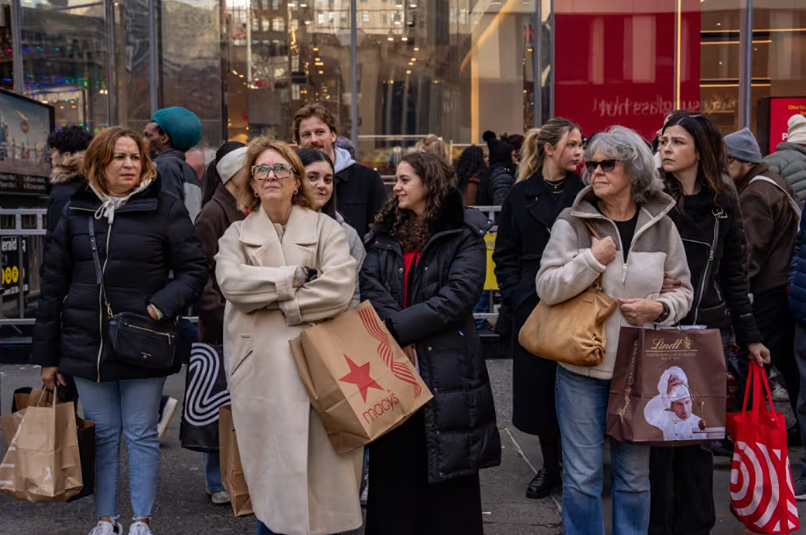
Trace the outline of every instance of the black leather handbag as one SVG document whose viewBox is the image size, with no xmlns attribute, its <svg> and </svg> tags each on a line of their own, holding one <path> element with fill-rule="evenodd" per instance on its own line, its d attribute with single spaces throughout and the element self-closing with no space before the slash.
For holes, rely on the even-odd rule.
<svg viewBox="0 0 806 535">
<path fill-rule="evenodd" d="M 167 370 L 173 367 L 176 357 L 178 342 L 176 322 L 166 320 L 153 320 L 151 317 L 131 312 L 113 313 L 107 298 L 103 278 L 103 271 L 99 258 L 94 226 L 94 217 L 89 217 L 89 233 L 92 253 L 96 274 L 96 282 L 99 286 L 106 310 L 108 322 L 108 338 L 112 350 L 106 353 L 108 359 L 134 366 L 155 370 Z"/>
</svg>

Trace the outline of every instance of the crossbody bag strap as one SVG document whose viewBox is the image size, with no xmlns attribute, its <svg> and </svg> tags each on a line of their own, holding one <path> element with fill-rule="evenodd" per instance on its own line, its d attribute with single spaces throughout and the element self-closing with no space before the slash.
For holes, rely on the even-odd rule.
<svg viewBox="0 0 806 535">
<path fill-rule="evenodd" d="M 590 219 L 585 219 L 584 223 L 591 233 L 594 238 L 601 240 L 600 236 L 597 231 L 594 223 Z M 603 273 L 600 273 L 591 286 L 600 291 L 603 291 Z"/>
<path fill-rule="evenodd" d="M 769 183 L 773 185 L 781 191 L 786 196 L 788 201 L 790 205 L 798 216 L 799 220 L 802 216 L 802 210 L 798 202 L 793 199 L 785 189 L 772 179 L 762 175 L 760 175 L 753 178 L 749 183 L 752 183 L 757 181 L 761 181 Z"/>
<path fill-rule="evenodd" d="M 93 216 L 88 217 L 88 226 L 91 249 L 96 277 L 96 283 L 99 287 L 110 319 L 113 317 L 112 311 L 106 296 L 105 288 L 103 280 L 103 273 L 99 256 L 95 231 L 95 220 Z"/>
</svg>

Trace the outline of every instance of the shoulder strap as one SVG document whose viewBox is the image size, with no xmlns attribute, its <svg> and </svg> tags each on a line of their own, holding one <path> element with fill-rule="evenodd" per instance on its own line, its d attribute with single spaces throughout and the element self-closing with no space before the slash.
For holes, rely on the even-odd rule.
<svg viewBox="0 0 806 535">
<path fill-rule="evenodd" d="M 784 188 L 780 186 L 777 182 L 770 178 L 762 175 L 760 175 L 753 178 L 749 183 L 750 184 L 757 181 L 761 181 L 769 183 L 773 185 L 785 194 L 790 204 L 797 214 L 799 219 L 802 217 L 802 210 L 800 206 L 789 194 Z"/>
<path fill-rule="evenodd" d="M 109 303 L 106 297 L 105 289 L 103 281 L 103 274 L 98 252 L 97 242 L 95 232 L 95 219 L 93 215 L 88 216 L 88 226 L 91 249 L 96 276 L 96 284 L 100 286 L 100 290 L 107 308 L 107 312 L 110 318 L 113 316 Z"/>
<path fill-rule="evenodd" d="M 589 230 L 596 239 L 601 239 L 597 231 L 596 230 L 595 224 L 590 220 L 585 218 L 584 223 Z"/>
</svg>

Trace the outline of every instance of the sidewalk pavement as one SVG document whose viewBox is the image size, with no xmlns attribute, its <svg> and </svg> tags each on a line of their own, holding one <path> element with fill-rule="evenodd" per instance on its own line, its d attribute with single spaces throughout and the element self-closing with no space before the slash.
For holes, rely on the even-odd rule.
<svg viewBox="0 0 806 535">
<path fill-rule="evenodd" d="M 519 432 L 511 426 L 511 360 L 496 360 L 487 362 L 494 389 L 503 449 L 501 467 L 483 471 L 481 478 L 485 535 L 558 535 L 562 534 L 560 509 L 561 493 L 543 500 L 533 501 L 525 497 L 525 487 L 542 463 L 537 438 Z M 213 535 L 218 534 L 253 535 L 255 531 L 255 517 L 234 518 L 230 506 L 213 506 L 205 493 L 201 454 L 182 449 L 179 443 L 179 411 L 177 411 L 162 443 L 162 470 L 157 502 L 153 515 L 155 535 Z M 86 535 L 94 525 L 94 508 L 91 498 L 68 504 L 32 504 L 16 501 L 0 493 L 0 535 Z M 714 485 L 717 510 L 717 524 L 712 535 L 740 535 L 748 533 L 731 515 L 728 509 L 729 495 L 730 461 L 723 458 L 717 460 Z M 0 366 L 0 408 L 4 413 L 10 410 L 12 392 L 18 387 L 39 385 L 39 371 L 34 366 Z M 127 528 L 132 514 L 128 499 L 128 473 L 121 469 L 120 516 Z M 184 387 L 184 374 L 170 377 L 166 386 L 166 393 L 181 400 Z M 806 533 L 806 503 L 798 505 L 805 527 L 797 533 Z M 798 449 L 790 449 L 790 459 L 795 463 L 800 455 Z M 609 488 L 606 488 L 606 509 L 609 523 Z M 6 451 L 4 443 L 0 448 L 0 455 Z M 359 530 L 352 535 L 361 535 L 363 531 Z"/>
</svg>

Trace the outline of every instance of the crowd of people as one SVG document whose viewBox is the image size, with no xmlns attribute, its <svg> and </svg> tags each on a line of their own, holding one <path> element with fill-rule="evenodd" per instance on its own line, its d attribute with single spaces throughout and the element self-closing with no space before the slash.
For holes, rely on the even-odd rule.
<svg viewBox="0 0 806 535">
<path fill-rule="evenodd" d="M 526 487 L 528 498 L 543 499 L 561 486 L 564 534 L 604 533 L 603 491 L 605 443 L 610 442 L 614 534 L 700 535 L 714 528 L 713 455 L 733 448 L 729 438 L 706 446 L 657 447 L 606 438 L 606 412 L 621 326 L 701 325 L 720 330 L 729 372 L 743 381 L 750 361 L 780 370 L 802 431 L 806 431 L 806 402 L 798 404 L 801 381 L 806 379 L 806 251 L 797 192 L 806 196 L 806 117 L 791 118 L 789 140 L 765 160 L 747 128 L 724 137 L 711 119 L 700 113 L 677 110 L 666 117 L 653 144 L 621 125 L 585 137 L 578 124 L 558 117 L 523 135 L 484 134 L 484 145 L 467 147 L 455 164 L 442 138 L 429 134 L 398 165 L 391 195 L 376 171 L 360 164 L 338 137 L 335 119 L 326 106 L 310 103 L 295 113 L 292 144 L 266 137 L 221 145 L 200 181 L 183 154 L 199 143 L 202 125 L 194 113 L 177 107 L 158 111 L 142 133 L 116 125 L 91 137 L 79 128 L 67 128 L 51 136 L 53 172 L 42 286 L 32 354 L 47 387 L 75 388 L 86 418 L 96 423 L 96 522 L 89 535 L 120 535 L 118 488 L 121 441 L 126 440 L 133 512 L 129 535 L 149 535 L 160 470 L 159 436 L 176 403 L 161 394 L 166 378 L 179 370 L 192 340 L 222 346 L 240 455 L 260 535 L 336 535 L 362 526 L 361 489 L 367 490 L 365 534 L 483 535 L 479 470 L 500 464 L 501 446 L 491 385 L 473 312 L 481 298 L 486 276 L 486 234 L 495 223 L 472 206 L 501 205 L 493 260 L 503 303 L 496 330 L 510 340 L 513 360 L 513 424 L 539 439 L 544 465 Z M 368 300 L 435 396 L 403 424 L 363 449 L 337 455 L 301 381 L 288 342 L 313 325 L 334 317 Z M 537 304 L 558 305 L 584 292 L 595 280 L 619 305 L 606 322 L 606 351 L 600 366 L 580 367 L 535 357 L 518 343 L 518 333 Z M 110 331 L 120 313 L 136 314 L 157 325 L 176 324 L 181 339 L 179 356 L 164 366 L 121 358 Z M 204 454 L 206 490 L 214 503 L 228 503 L 217 453 Z M 806 499 L 806 454 L 795 484 L 797 499 Z M 182 317 L 192 306 L 198 311 L 198 327 Z M 360 481 L 369 459 L 368 484 Z"/>
</svg>

